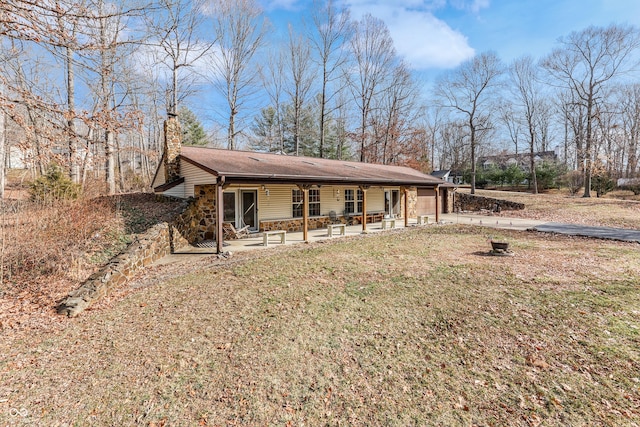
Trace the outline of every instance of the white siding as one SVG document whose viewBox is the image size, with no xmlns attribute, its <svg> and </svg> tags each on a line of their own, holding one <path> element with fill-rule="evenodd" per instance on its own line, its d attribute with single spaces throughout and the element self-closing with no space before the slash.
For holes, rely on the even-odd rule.
<svg viewBox="0 0 640 427">
<path fill-rule="evenodd" d="M 168 196 L 179 198 L 184 198 L 185 189 L 184 188 L 184 183 L 182 183 L 163 192 L 162 194 Z"/>
<path fill-rule="evenodd" d="M 266 185 L 265 190 L 259 189 L 258 192 L 258 215 L 260 220 L 270 220 L 291 218 L 292 214 L 292 189 L 297 188 L 296 186 L 290 185 Z M 269 196 L 266 195 L 266 190 L 269 190 Z"/>
<path fill-rule="evenodd" d="M 165 173 L 164 164 L 160 164 L 158 168 L 157 172 L 152 183 L 152 188 L 154 188 L 165 183 Z"/>
<path fill-rule="evenodd" d="M 367 191 L 367 212 L 383 212 L 385 208 L 384 195 L 384 188 L 372 188 Z M 393 189 L 400 189 L 398 188 L 390 188 Z"/>
<path fill-rule="evenodd" d="M 203 170 L 183 160 L 180 165 L 181 170 L 181 174 L 185 179 L 183 197 L 186 198 L 194 196 L 194 185 L 212 184 L 216 184 L 216 177 L 210 173 Z"/>
<path fill-rule="evenodd" d="M 331 186 L 323 186 L 320 193 L 321 199 L 321 213 L 326 216 L 328 216 L 330 211 L 335 211 L 338 216 L 342 215 L 344 210 L 344 191 L 345 187 Z M 336 190 L 339 190 L 339 194 L 336 196 Z"/>
<path fill-rule="evenodd" d="M 272 220 L 290 218 L 292 217 L 292 190 L 298 187 L 294 185 L 265 185 L 265 189 L 258 188 L 258 214 L 260 220 Z M 335 211 L 338 216 L 342 215 L 344 211 L 344 193 L 346 188 L 357 190 L 358 186 L 331 186 L 323 185 L 320 189 L 321 216 L 328 216 L 330 211 Z M 367 212 L 380 212 L 384 211 L 384 189 L 378 187 L 367 190 Z M 265 190 L 269 191 L 268 197 Z M 336 190 L 340 191 L 336 195 Z"/>
</svg>

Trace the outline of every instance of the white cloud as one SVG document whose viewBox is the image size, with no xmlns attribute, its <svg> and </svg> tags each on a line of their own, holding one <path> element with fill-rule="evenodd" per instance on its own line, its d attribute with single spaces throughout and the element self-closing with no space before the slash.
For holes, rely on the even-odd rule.
<svg viewBox="0 0 640 427">
<path fill-rule="evenodd" d="M 474 13 L 478 13 L 481 9 L 489 7 L 490 4 L 490 0 L 451 0 L 452 6 L 458 9 L 463 10 L 468 10 Z"/>
<path fill-rule="evenodd" d="M 300 8 L 299 0 L 264 0 L 262 2 L 264 9 L 269 11 L 272 10 L 282 9 L 283 10 L 294 10 Z"/>
<path fill-rule="evenodd" d="M 473 56 L 475 52 L 473 48 L 469 46 L 466 36 L 450 27 L 447 23 L 434 16 L 432 9 L 444 7 L 444 2 L 437 0 L 428 1 L 422 0 L 413 0 L 403 1 L 401 5 L 389 5 L 387 1 L 381 0 L 348 0 L 355 19 L 367 13 L 383 20 L 388 27 L 398 52 L 402 56 L 410 63 L 413 68 L 422 70 L 432 68 L 453 68 Z M 465 7 L 482 7 L 489 0 L 464 1 Z"/>
</svg>

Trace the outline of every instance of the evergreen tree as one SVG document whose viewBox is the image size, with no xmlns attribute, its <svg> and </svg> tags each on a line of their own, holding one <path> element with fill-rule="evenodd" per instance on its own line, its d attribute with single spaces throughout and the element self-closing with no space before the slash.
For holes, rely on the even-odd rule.
<svg viewBox="0 0 640 427">
<path fill-rule="evenodd" d="M 182 136 L 183 138 L 182 143 L 185 145 L 206 145 L 209 141 L 205 131 L 201 123 L 197 117 L 189 108 L 182 106 L 179 110 L 179 118 L 182 130 Z"/>
<path fill-rule="evenodd" d="M 261 110 L 260 115 L 254 118 L 254 122 L 252 128 L 253 136 L 250 144 L 250 148 L 255 151 L 272 152 L 279 152 L 283 150 L 281 142 L 278 119 L 275 108 L 270 106 Z"/>
<path fill-rule="evenodd" d="M 295 155 L 296 151 L 294 133 L 298 132 L 298 151 L 300 156 L 319 157 L 319 140 L 317 118 L 317 114 L 312 106 L 305 106 L 300 113 L 299 129 L 294 129 L 294 112 L 293 105 L 290 104 L 285 107 L 284 122 L 284 148 L 286 153 Z"/>
</svg>

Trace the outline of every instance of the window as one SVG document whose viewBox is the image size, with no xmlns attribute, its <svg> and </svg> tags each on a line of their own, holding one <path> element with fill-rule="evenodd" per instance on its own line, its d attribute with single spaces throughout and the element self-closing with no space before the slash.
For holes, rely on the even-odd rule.
<svg viewBox="0 0 640 427">
<path fill-rule="evenodd" d="M 350 189 L 345 189 L 345 213 L 362 213 L 363 207 L 363 193 L 361 189 L 356 190 Z"/>
<path fill-rule="evenodd" d="M 320 216 L 320 189 L 310 189 L 308 193 L 309 193 L 309 216 Z"/>
<path fill-rule="evenodd" d="M 303 194 L 302 190 L 298 189 L 292 189 L 292 215 L 295 219 L 303 216 L 303 210 L 304 206 L 303 199 Z M 308 189 L 309 201 L 309 216 L 320 216 L 320 189 Z"/>
<path fill-rule="evenodd" d="M 292 204 L 293 206 L 292 215 L 294 218 L 303 217 L 303 192 L 298 189 L 292 189 Z"/>
<path fill-rule="evenodd" d="M 236 201 L 235 196 L 237 195 L 233 192 L 224 192 L 223 195 L 224 212 L 223 213 L 224 217 L 222 221 L 231 223 L 236 227 Z"/>
</svg>

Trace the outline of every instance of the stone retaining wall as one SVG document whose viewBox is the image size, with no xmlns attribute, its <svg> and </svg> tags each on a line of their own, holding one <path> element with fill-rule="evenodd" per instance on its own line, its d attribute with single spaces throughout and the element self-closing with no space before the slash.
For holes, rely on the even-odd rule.
<svg viewBox="0 0 640 427">
<path fill-rule="evenodd" d="M 463 193 L 455 193 L 454 208 L 454 212 L 465 211 L 474 211 L 487 210 L 491 211 L 512 210 L 521 210 L 525 208 L 525 204 L 508 201 Z"/>
<path fill-rule="evenodd" d="M 73 318 L 89 307 L 95 302 L 109 294 L 112 290 L 123 284 L 144 268 L 176 249 L 186 246 L 188 243 L 175 226 L 165 223 L 157 224 L 141 235 L 137 236 L 124 252 L 111 259 L 109 263 L 98 272 L 90 276 L 81 287 L 69 293 L 68 297 L 58 306 L 58 312 Z"/>
</svg>

